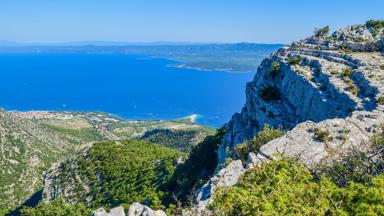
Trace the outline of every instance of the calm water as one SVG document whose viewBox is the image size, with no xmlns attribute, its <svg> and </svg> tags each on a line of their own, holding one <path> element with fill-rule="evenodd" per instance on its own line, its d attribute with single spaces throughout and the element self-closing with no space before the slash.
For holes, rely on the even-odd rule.
<svg viewBox="0 0 384 216">
<path fill-rule="evenodd" d="M 173 62 L 168 60 L 147 58 L 141 56 L 121 55 L 73 54 L 0 54 L 0 106 L 8 110 L 18 110 L 22 111 L 37 110 L 61 110 L 100 111 L 109 112 L 128 119 L 173 119 L 195 114 L 199 115 L 198 122 L 213 126 L 219 126 L 228 121 L 233 113 L 239 112 L 245 101 L 245 83 L 253 79 L 254 73 L 242 73 L 210 72 L 166 67 Z"/>
</svg>

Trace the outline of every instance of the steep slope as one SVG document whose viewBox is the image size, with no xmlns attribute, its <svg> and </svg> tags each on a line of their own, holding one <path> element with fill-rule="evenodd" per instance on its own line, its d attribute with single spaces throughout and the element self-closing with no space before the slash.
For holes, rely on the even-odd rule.
<svg viewBox="0 0 384 216">
<path fill-rule="evenodd" d="M 307 167 L 316 172 L 320 165 L 329 165 L 341 159 L 351 152 L 366 152 L 371 148 L 369 144 L 371 138 L 381 132 L 384 121 L 384 21 L 369 21 L 365 24 L 352 26 L 338 30 L 328 37 L 328 28 L 318 29 L 313 37 L 293 43 L 290 47 L 283 47 L 262 62 L 253 80 L 246 85 L 246 103 L 241 112 L 234 115 L 231 120 L 226 126 L 226 133 L 219 147 L 218 158 L 219 162 L 218 171 L 203 187 L 196 192 L 195 197 L 198 203 L 196 207 L 198 212 L 205 211 L 212 200 L 212 196 L 217 188 L 235 186 L 243 174 L 252 167 L 259 166 L 261 162 L 283 157 L 296 158 Z M 262 144 L 245 158 L 240 157 L 245 153 L 238 151 L 240 144 L 244 145 L 263 129 L 266 124 L 288 132 L 281 137 Z M 378 154 L 374 154 L 369 160 L 375 160 Z"/>
<path fill-rule="evenodd" d="M 168 143 L 175 143 L 176 140 L 182 144 L 173 147 L 186 150 L 197 143 L 210 133 L 214 133 L 214 129 L 198 125 L 186 119 L 170 121 L 127 121 L 106 113 L 78 112 L 42 112 L 38 111 L 28 112 L 12 112 L 0 111 L 0 210 L 5 209 L 13 209 L 22 203 L 33 194 L 37 191 L 42 188 L 42 178 L 43 172 L 50 168 L 54 163 L 62 161 L 75 153 L 84 149 L 94 142 L 106 140 L 118 140 L 130 138 L 139 139 L 148 132 L 161 129 L 174 131 L 178 134 L 186 133 L 188 136 L 179 137 L 177 136 L 170 137 L 165 140 L 163 138 L 151 137 L 151 141 L 163 144 Z"/>
<path fill-rule="evenodd" d="M 172 175 L 178 160 L 182 155 L 180 152 L 163 147 L 159 145 L 142 141 L 128 140 L 95 144 L 87 150 L 50 169 L 45 176 L 44 182 L 45 184 L 43 195 L 45 201 L 51 201 L 58 198 L 62 198 L 69 203 L 74 203 L 81 202 L 91 207 L 96 208 L 100 206 L 115 206 L 121 204 L 131 204 L 135 202 L 140 202 L 157 207 L 161 205 L 160 201 L 166 196 L 163 186 Z"/>
<path fill-rule="evenodd" d="M 383 122 L 384 64 L 384 36 L 382 22 L 369 21 L 364 25 L 351 26 L 337 31 L 330 36 L 320 32 L 316 35 L 304 40 L 293 43 L 291 46 L 282 48 L 262 62 L 253 81 L 248 83 L 246 89 L 246 103 L 241 113 L 234 115 L 232 119 L 227 125 L 227 133 L 219 150 L 219 161 L 223 162 L 228 156 L 228 149 L 234 151 L 235 146 L 251 138 L 267 124 L 285 130 L 290 130 L 287 135 L 262 147 L 259 153 L 265 156 L 269 157 L 278 152 L 283 153 L 287 156 L 299 155 L 307 164 L 316 163 L 328 156 L 336 155 L 349 147 L 366 141 L 379 129 L 379 125 Z"/>
<path fill-rule="evenodd" d="M 0 146 L 1 150 L 0 159 L 0 209 L 11 208 L 19 204 L 37 190 L 41 185 L 41 175 L 43 171 L 49 167 L 55 162 L 61 159 L 67 154 L 76 149 L 77 143 L 81 141 L 73 136 L 71 140 L 67 137 L 36 124 L 28 120 L 19 118 L 7 112 L 0 111 Z"/>
</svg>

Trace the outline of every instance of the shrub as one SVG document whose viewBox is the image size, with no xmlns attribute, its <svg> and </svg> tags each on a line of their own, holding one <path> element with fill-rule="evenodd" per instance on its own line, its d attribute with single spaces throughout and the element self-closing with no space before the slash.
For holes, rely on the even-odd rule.
<svg viewBox="0 0 384 216">
<path fill-rule="evenodd" d="M 349 68 L 344 69 L 342 73 L 342 80 L 348 85 L 345 89 L 345 90 L 350 92 L 354 95 L 358 95 L 359 90 L 356 86 L 353 81 L 350 77 L 353 73 L 353 71 L 351 67 L 347 67 Z"/>
<path fill-rule="evenodd" d="M 366 26 L 369 28 L 370 28 L 372 36 L 375 37 L 379 34 L 379 32 L 383 27 L 384 29 L 384 20 L 369 20 L 366 22 Z"/>
<path fill-rule="evenodd" d="M 314 31 L 314 36 L 317 37 L 323 37 L 328 35 L 330 30 L 329 26 L 326 26 L 322 28 L 316 28 Z"/>
<path fill-rule="evenodd" d="M 384 97 L 382 96 L 381 96 L 377 98 L 377 103 L 381 105 L 384 105 Z"/>
<path fill-rule="evenodd" d="M 341 186 L 347 186 L 348 182 L 357 182 L 359 183 L 370 182 L 373 176 L 380 174 L 384 172 L 384 133 L 382 132 L 379 134 L 374 135 L 364 148 L 365 150 L 358 149 L 353 147 L 342 155 L 341 156 L 342 159 L 339 159 L 333 162 L 331 166 L 325 164 L 320 170 L 332 179 L 336 183 Z"/>
<path fill-rule="evenodd" d="M 321 176 L 317 181 L 310 171 L 301 163 L 294 159 L 284 159 L 276 161 L 272 161 L 268 164 L 263 162 L 261 166 L 248 170 L 240 179 L 237 185 L 230 187 L 221 187 L 214 193 L 213 202 L 209 207 L 216 215 L 381 215 L 384 210 L 384 174 L 374 178 L 371 181 L 362 183 L 350 182 L 347 187 L 340 187 L 335 184 L 326 176 Z"/>
<path fill-rule="evenodd" d="M 278 62 L 274 61 L 273 61 L 271 65 L 270 72 L 270 73 L 272 76 L 276 76 L 280 71 L 280 64 Z"/>
<path fill-rule="evenodd" d="M 48 203 L 42 203 L 37 206 L 38 207 L 32 208 L 25 208 L 21 210 L 21 215 L 24 216 L 49 216 L 53 215 L 58 216 L 76 216 L 91 215 L 92 211 L 83 204 L 82 203 L 78 203 L 71 205 L 63 201 L 58 199 L 59 200 L 55 200 Z"/>
<path fill-rule="evenodd" d="M 263 100 L 267 102 L 272 101 L 279 100 L 281 97 L 279 90 L 274 86 L 267 86 L 261 91 L 260 95 Z"/>
<path fill-rule="evenodd" d="M 348 77 L 343 77 L 342 79 L 346 84 L 351 85 L 353 84 L 353 80 Z"/>
<path fill-rule="evenodd" d="M 297 65 L 301 63 L 302 62 L 302 58 L 298 57 L 296 58 L 290 58 L 287 60 L 288 64 L 293 65 Z"/>
<path fill-rule="evenodd" d="M 340 51 L 345 54 L 351 54 L 354 52 L 352 50 L 345 48 L 340 48 Z"/>
<path fill-rule="evenodd" d="M 331 141 L 333 140 L 332 136 L 331 136 L 329 131 L 325 129 L 315 128 L 314 133 L 315 135 L 320 141 L 324 142 Z"/>
<path fill-rule="evenodd" d="M 352 75 L 353 71 L 351 67 L 347 67 L 349 68 L 344 69 L 342 75 L 345 77 Z"/>
<path fill-rule="evenodd" d="M 260 147 L 262 146 L 270 141 L 280 137 L 284 135 L 284 132 L 278 129 L 273 128 L 268 125 L 265 125 L 262 130 L 255 135 L 252 139 L 236 146 L 236 150 L 237 154 L 241 159 L 246 160 L 249 152 L 255 152 L 259 151 Z"/>
<path fill-rule="evenodd" d="M 366 22 L 366 26 L 370 28 L 384 28 L 384 20 L 369 20 Z"/>
<path fill-rule="evenodd" d="M 384 70 L 384 64 L 382 64 L 381 66 L 380 64 L 380 69 L 383 70 Z"/>
<path fill-rule="evenodd" d="M 357 37 L 355 40 L 355 42 L 363 42 L 366 40 L 362 37 Z"/>
<path fill-rule="evenodd" d="M 359 92 L 359 89 L 353 84 L 351 85 L 346 88 L 345 89 L 345 90 L 350 92 L 354 95 L 357 96 Z"/>
</svg>

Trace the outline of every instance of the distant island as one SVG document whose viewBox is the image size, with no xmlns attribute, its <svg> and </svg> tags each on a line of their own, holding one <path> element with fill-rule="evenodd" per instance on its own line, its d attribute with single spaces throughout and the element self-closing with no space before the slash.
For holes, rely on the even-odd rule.
<svg viewBox="0 0 384 216">
<path fill-rule="evenodd" d="M 258 44 L 254 43 L 216 44 L 199 44 L 177 43 L 151 43 L 147 44 L 139 43 L 114 43 L 100 42 L 94 43 L 90 42 L 74 43 L 63 43 L 46 45 L 42 44 L 21 44 L 9 42 L 0 43 L 0 53 L 78 53 L 101 54 L 131 54 L 149 56 L 157 58 L 166 58 L 178 62 L 175 64 L 171 64 L 168 66 L 202 70 L 236 72 L 243 72 L 256 71 L 257 67 L 265 56 L 266 53 L 270 53 L 285 45 L 281 44 Z"/>
</svg>

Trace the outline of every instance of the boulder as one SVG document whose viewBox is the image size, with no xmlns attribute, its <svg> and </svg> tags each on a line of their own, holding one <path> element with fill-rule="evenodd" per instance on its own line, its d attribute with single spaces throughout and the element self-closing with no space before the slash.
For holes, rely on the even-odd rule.
<svg viewBox="0 0 384 216">
<path fill-rule="evenodd" d="M 236 161 L 232 161 L 229 165 L 222 169 L 210 179 L 208 183 L 207 183 L 200 189 L 196 192 L 195 197 L 197 203 L 197 208 L 198 212 L 205 211 L 207 206 L 212 200 L 212 196 L 215 190 L 220 187 L 231 186 L 235 185 L 238 181 L 239 177 L 245 172 L 242 161 L 237 159 Z"/>
<path fill-rule="evenodd" d="M 98 209 L 93 212 L 93 216 L 110 216 L 105 210 L 104 208 L 100 208 Z"/>
<path fill-rule="evenodd" d="M 109 216 L 125 216 L 124 208 L 121 206 L 111 209 L 109 214 L 111 215 Z"/>
<path fill-rule="evenodd" d="M 160 210 L 155 211 L 150 208 L 147 206 L 143 205 L 139 203 L 135 203 L 130 206 L 127 216 L 166 216 L 166 214 L 164 211 Z"/>
</svg>

